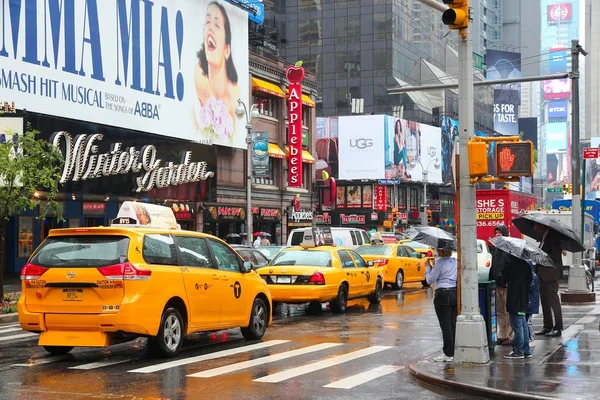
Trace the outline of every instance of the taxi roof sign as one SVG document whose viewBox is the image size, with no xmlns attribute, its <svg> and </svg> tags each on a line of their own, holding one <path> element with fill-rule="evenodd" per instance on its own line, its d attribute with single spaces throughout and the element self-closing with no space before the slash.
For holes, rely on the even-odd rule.
<svg viewBox="0 0 600 400">
<path fill-rule="evenodd" d="M 120 208 L 116 218 L 112 220 L 111 226 L 144 227 L 153 228 L 176 229 L 180 229 L 180 226 L 177 222 L 172 209 L 168 207 L 153 204 L 130 201 L 125 201 Z"/>
</svg>

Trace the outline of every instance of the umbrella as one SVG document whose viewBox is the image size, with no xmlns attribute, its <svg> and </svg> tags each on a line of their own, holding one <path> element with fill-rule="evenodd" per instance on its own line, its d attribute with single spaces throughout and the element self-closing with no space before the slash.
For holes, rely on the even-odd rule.
<svg viewBox="0 0 600 400">
<path fill-rule="evenodd" d="M 554 267 L 555 265 L 550 256 L 539 248 L 534 246 L 530 243 L 523 239 L 500 236 L 489 239 L 489 242 L 498 249 L 518 258 L 526 261 L 530 261 L 541 266 Z"/>
<path fill-rule="evenodd" d="M 228 233 L 230 234 L 226 235 L 226 238 L 240 238 L 241 236 L 239 234 L 235 233 Z"/>
<path fill-rule="evenodd" d="M 399 233 L 403 236 L 403 237 L 407 239 L 411 239 L 419 233 L 420 232 L 413 227 L 411 228 L 410 228 Z"/>
<path fill-rule="evenodd" d="M 456 250 L 456 238 L 451 234 L 439 228 L 435 227 L 418 227 L 413 228 L 418 232 L 411 240 L 425 244 L 437 249 Z"/>
<path fill-rule="evenodd" d="M 266 236 L 271 237 L 272 235 L 266 232 L 259 231 L 259 232 L 254 233 L 254 237 L 261 236 Z"/>
<path fill-rule="evenodd" d="M 518 228 L 521 233 L 538 241 L 542 241 L 542 236 L 534 230 L 535 223 L 540 224 L 548 227 L 557 233 L 561 242 L 561 249 L 572 252 L 580 252 L 586 250 L 579 239 L 577 235 L 573 230 L 556 219 L 544 214 L 532 213 L 524 214 L 517 218 L 513 219 L 514 225 Z"/>
</svg>

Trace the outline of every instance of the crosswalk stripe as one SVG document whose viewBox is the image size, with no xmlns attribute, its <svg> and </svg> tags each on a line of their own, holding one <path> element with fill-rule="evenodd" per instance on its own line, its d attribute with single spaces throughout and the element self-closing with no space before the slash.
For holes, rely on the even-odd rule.
<svg viewBox="0 0 600 400">
<path fill-rule="evenodd" d="M 15 327 L 11 328 L 0 328 L 0 334 L 1 334 L 12 332 L 19 331 L 23 330 L 19 327 Z"/>
<path fill-rule="evenodd" d="M 78 366 L 68 367 L 68 369 L 81 370 L 90 370 L 119 364 L 124 363 L 130 361 L 130 359 L 122 359 L 120 360 L 107 360 L 85 364 L 79 365 Z"/>
<path fill-rule="evenodd" d="M 306 347 L 277 354 L 263 357 L 252 360 L 237 363 L 217 368 L 211 369 L 188 375 L 188 377 L 208 378 L 233 372 L 248 368 L 278 361 L 301 355 L 319 351 L 341 345 L 341 343 L 323 343 Z"/>
<path fill-rule="evenodd" d="M 20 327 L 21 327 L 21 324 L 19 323 L 12 323 L 10 324 L 4 324 L 0 325 L 0 330 L 5 328 Z"/>
<path fill-rule="evenodd" d="M 51 363 L 57 361 L 61 361 L 70 358 L 70 356 L 68 355 L 62 355 L 60 356 L 56 356 L 37 359 L 35 359 L 28 363 L 20 363 L 12 364 L 12 366 L 15 366 L 28 367 L 46 364 Z"/>
<path fill-rule="evenodd" d="M 16 335 L 12 335 L 8 336 L 0 337 L 0 342 L 8 341 L 10 340 L 26 338 L 30 337 L 39 336 L 38 334 L 31 333 L 27 332 L 27 333 L 18 334 Z"/>
<path fill-rule="evenodd" d="M 336 381 L 324 386 L 324 387 L 328 388 L 347 389 L 351 389 L 357 386 L 378 378 L 389 374 L 399 370 L 405 368 L 404 366 L 397 366 L 385 365 L 360 373 L 359 373 L 341 380 Z"/>
<path fill-rule="evenodd" d="M 265 342 L 252 345 L 248 345 L 240 347 L 208 354 L 176 360 L 164 363 L 149 366 L 128 371 L 134 373 L 151 373 L 168 369 L 175 367 L 199 362 L 228 356 L 251 351 L 274 346 L 290 342 L 290 340 L 273 340 Z"/>
<path fill-rule="evenodd" d="M 310 373 L 330 367 L 350 361 L 370 355 L 392 348 L 392 346 L 373 346 L 353 352 L 337 356 L 302 366 L 286 370 L 253 380 L 256 382 L 276 383 L 295 377 Z"/>
</svg>

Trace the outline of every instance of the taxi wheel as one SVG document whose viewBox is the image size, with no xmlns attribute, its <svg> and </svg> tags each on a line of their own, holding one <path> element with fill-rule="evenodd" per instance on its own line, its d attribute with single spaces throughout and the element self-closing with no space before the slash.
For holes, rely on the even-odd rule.
<svg viewBox="0 0 600 400">
<path fill-rule="evenodd" d="M 335 313 L 343 313 L 346 311 L 348 298 L 348 286 L 344 283 L 340 285 L 338 290 L 338 294 L 335 300 L 331 301 L 330 304 L 331 310 Z"/>
<path fill-rule="evenodd" d="M 170 307 L 164 311 L 162 316 L 159 330 L 157 336 L 150 339 L 149 342 L 152 352 L 161 356 L 170 357 L 176 355 L 179 351 L 182 345 L 184 336 L 184 323 L 180 313 L 177 309 Z"/>
<path fill-rule="evenodd" d="M 375 290 L 375 291 L 368 296 L 368 300 L 370 304 L 380 304 L 381 301 L 383 296 L 383 286 L 381 281 L 378 277 L 376 285 Z"/>
<path fill-rule="evenodd" d="M 265 302 L 260 298 L 256 298 L 254 301 L 250 318 L 249 325 L 241 328 L 241 332 L 243 336 L 246 340 L 257 340 L 262 338 L 265 333 L 267 327 L 268 319 L 268 311 Z"/>
<path fill-rule="evenodd" d="M 56 356 L 65 355 L 70 352 L 73 348 L 73 346 L 43 346 L 45 350 L 53 356 Z"/>
<path fill-rule="evenodd" d="M 396 274 L 396 280 L 392 285 L 393 289 L 398 290 L 402 289 L 404 282 L 404 278 L 403 271 L 400 269 L 399 269 Z"/>
</svg>

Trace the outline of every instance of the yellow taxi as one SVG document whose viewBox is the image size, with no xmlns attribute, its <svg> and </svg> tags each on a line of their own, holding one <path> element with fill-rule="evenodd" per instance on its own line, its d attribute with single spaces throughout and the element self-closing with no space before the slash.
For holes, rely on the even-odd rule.
<svg viewBox="0 0 600 400">
<path fill-rule="evenodd" d="M 407 239 L 403 239 L 398 242 L 406 246 L 410 247 L 423 257 L 427 259 L 433 265 L 435 261 L 435 252 L 432 247 L 422 243 L 413 241 Z"/>
<path fill-rule="evenodd" d="M 186 335 L 201 331 L 212 331 L 240 327 L 244 338 L 251 340 L 260 339 L 271 322 L 272 301 L 268 287 L 256 272 L 225 242 L 210 235 L 179 229 L 172 211 L 168 207 L 125 201 L 111 227 L 55 229 L 33 254 L 21 272 L 22 294 L 18 303 L 19 322 L 24 330 L 40 333 L 39 344 L 53 355 L 66 354 L 75 346 L 103 347 L 140 336 L 148 337 L 150 348 L 159 355 L 172 356 L 178 353 Z"/>
<path fill-rule="evenodd" d="M 373 262 L 375 265 L 383 267 L 385 272 L 384 283 L 389 284 L 395 289 L 401 289 L 406 281 L 408 283 L 419 282 L 423 284 L 426 265 L 429 259 L 427 253 L 420 253 L 406 243 L 396 243 L 398 244 L 380 242 L 375 244 L 359 246 L 356 250 L 365 260 Z"/>
<path fill-rule="evenodd" d="M 366 297 L 371 304 L 377 304 L 381 302 L 383 291 L 383 270 L 364 260 L 361 256 L 351 249 L 329 245 L 317 246 L 305 240 L 301 246 L 286 248 L 281 250 L 268 266 L 258 269 L 258 273 L 268 285 L 274 302 L 293 303 L 322 303 L 329 302 L 333 312 L 342 313 L 346 311 L 348 300 Z"/>
</svg>

